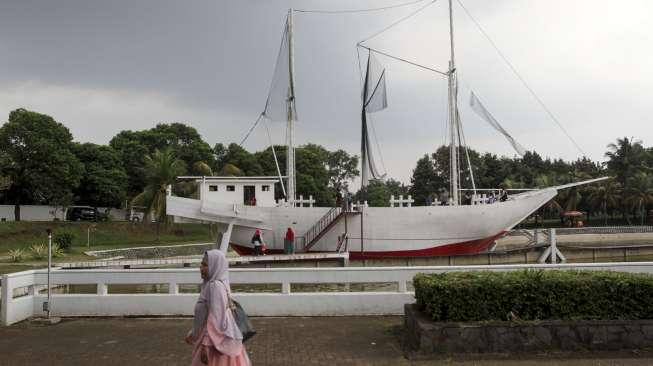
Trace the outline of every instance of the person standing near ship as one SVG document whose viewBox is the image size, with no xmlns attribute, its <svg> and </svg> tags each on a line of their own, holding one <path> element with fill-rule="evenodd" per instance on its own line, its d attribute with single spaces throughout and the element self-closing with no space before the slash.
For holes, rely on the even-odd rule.
<svg viewBox="0 0 653 366">
<path fill-rule="evenodd" d="M 284 253 L 287 254 L 293 254 L 294 252 L 294 244 L 295 234 L 292 228 L 288 227 L 284 241 Z"/>
<path fill-rule="evenodd" d="M 262 233 L 260 229 L 256 229 L 255 233 L 251 240 L 251 242 L 254 246 L 254 256 L 258 256 L 262 255 L 262 248 L 263 244 Z"/>
</svg>

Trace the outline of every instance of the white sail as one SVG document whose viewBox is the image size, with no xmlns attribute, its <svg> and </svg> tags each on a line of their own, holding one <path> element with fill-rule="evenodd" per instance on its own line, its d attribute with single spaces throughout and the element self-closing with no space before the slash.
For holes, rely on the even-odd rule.
<svg viewBox="0 0 653 366">
<path fill-rule="evenodd" d="M 288 121 L 288 119 L 296 121 L 297 119 L 296 111 L 293 102 L 290 111 L 288 107 L 289 101 L 294 98 L 294 92 L 292 84 L 290 60 L 290 26 L 287 20 L 285 27 L 270 88 L 263 115 L 267 118 L 274 121 Z"/>
<path fill-rule="evenodd" d="M 361 115 L 362 124 L 361 145 L 361 176 L 362 186 L 365 187 L 369 184 L 369 179 L 380 179 L 383 177 L 378 170 L 373 158 L 369 135 L 366 113 L 372 113 L 380 111 L 387 108 L 387 98 L 385 78 L 385 70 L 375 58 L 371 52 L 368 57 L 363 94 L 363 105 Z"/>
<path fill-rule="evenodd" d="M 518 143 L 498 122 L 487 110 L 476 96 L 472 90 L 470 97 L 470 105 L 472 109 L 480 117 L 487 122 L 507 139 L 516 152 L 522 157 L 526 152 L 523 146 Z"/>
</svg>

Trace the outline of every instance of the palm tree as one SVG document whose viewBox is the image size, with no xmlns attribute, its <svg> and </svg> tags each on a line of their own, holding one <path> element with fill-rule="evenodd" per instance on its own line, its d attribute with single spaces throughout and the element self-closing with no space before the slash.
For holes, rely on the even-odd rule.
<svg viewBox="0 0 653 366">
<path fill-rule="evenodd" d="M 169 147 L 162 150 L 155 150 L 155 152 L 145 158 L 145 167 L 146 185 L 143 192 L 136 196 L 132 201 L 132 205 L 138 205 L 146 207 L 145 214 L 145 218 L 153 214 L 158 222 L 166 222 L 166 191 L 168 186 L 174 183 L 177 177 L 184 174 L 186 170 L 185 162 L 177 158 L 172 148 Z M 143 222 L 148 222 L 144 218 Z"/>
<path fill-rule="evenodd" d="M 621 185 L 624 193 L 629 191 L 630 178 L 634 176 L 639 171 L 646 168 L 645 160 L 646 156 L 646 150 L 642 147 L 642 142 L 632 138 L 623 137 L 625 138 L 617 139 L 616 143 L 612 143 L 607 146 L 609 151 L 604 154 L 608 158 L 607 165 L 608 169 L 616 178 Z M 621 209 L 622 213 L 625 219 L 630 222 L 627 204 L 624 200 Z"/>
<path fill-rule="evenodd" d="M 555 172 L 551 172 L 547 174 L 541 174 L 535 178 L 535 184 L 537 188 L 544 188 L 551 187 L 555 186 L 559 184 L 559 178 Z M 539 211 L 543 217 L 546 213 L 550 214 L 547 216 L 551 217 L 551 214 L 556 213 L 558 216 L 563 210 L 558 198 L 558 195 L 557 195 L 539 209 Z"/>
<path fill-rule="evenodd" d="M 573 211 L 578 209 L 578 206 L 582 199 L 583 187 L 576 186 L 567 189 L 559 193 L 560 200 L 563 204 L 565 211 Z M 564 182 L 568 183 L 586 180 L 591 178 L 587 173 L 575 170 L 568 173 Z"/>
<path fill-rule="evenodd" d="M 611 210 L 618 207 L 621 195 L 619 183 L 613 181 L 608 181 L 607 183 L 591 187 L 588 200 L 591 206 L 595 209 L 600 209 L 604 216 L 604 224 L 607 225 L 608 214 L 608 209 Z"/>
<path fill-rule="evenodd" d="M 178 182 L 175 186 L 174 193 L 182 197 L 188 197 L 198 199 L 199 197 L 199 186 L 195 180 L 191 180 L 183 181 Z M 213 172 L 210 166 L 206 163 L 202 161 L 198 161 L 193 164 L 191 169 L 190 174 L 196 176 L 203 176 L 208 177 L 213 176 Z"/>
<path fill-rule="evenodd" d="M 629 187 L 626 192 L 625 202 L 632 211 L 636 208 L 641 220 L 641 225 L 643 225 L 645 214 L 641 211 L 646 209 L 647 205 L 653 203 L 653 181 L 649 175 L 643 172 L 639 172 L 633 177 L 629 179 Z"/>
</svg>

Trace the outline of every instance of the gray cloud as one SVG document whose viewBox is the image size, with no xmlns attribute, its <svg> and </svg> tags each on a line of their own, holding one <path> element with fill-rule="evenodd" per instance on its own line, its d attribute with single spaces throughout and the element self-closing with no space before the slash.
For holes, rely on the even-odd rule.
<svg viewBox="0 0 653 366">
<path fill-rule="evenodd" d="M 105 143 L 121 129 L 144 129 L 163 121 L 181 121 L 193 124 L 210 143 L 239 141 L 263 107 L 279 44 L 283 22 L 288 8 L 347 9 L 394 4 L 398 1 L 284 1 L 200 0 L 188 2 L 165 0 L 96 1 L 76 0 L 5 1 L 0 6 L 0 116 L 17 107 L 27 107 L 53 116 L 68 125 L 78 140 Z M 653 140 L 653 130 L 647 124 L 653 81 L 653 52 L 649 49 L 653 36 L 646 17 L 653 9 L 653 4 L 644 0 L 621 3 L 610 1 L 499 1 L 463 0 L 465 4 L 592 159 L 602 159 L 606 144 L 621 136 L 634 136 L 648 143 Z M 370 14 L 328 15 L 296 14 L 297 104 L 300 120 L 297 139 L 358 152 L 360 87 L 355 44 L 416 7 Z M 464 92 L 474 88 L 486 106 L 524 146 L 551 157 L 576 158 L 580 155 L 523 88 L 457 5 L 456 9 L 456 55 Z M 379 57 L 387 65 L 390 107 L 373 118 L 389 175 L 407 181 L 416 159 L 443 143 L 447 85 L 440 77 Z M 448 59 L 446 2 L 441 0 L 415 18 L 370 41 L 370 45 L 443 69 Z M 468 142 L 478 150 L 513 155 L 508 145 L 464 107 L 468 94 L 462 94 L 461 103 Z M 259 128 L 245 147 L 255 151 L 267 145 L 265 131 Z M 283 124 L 270 124 L 276 143 L 283 141 Z"/>
</svg>

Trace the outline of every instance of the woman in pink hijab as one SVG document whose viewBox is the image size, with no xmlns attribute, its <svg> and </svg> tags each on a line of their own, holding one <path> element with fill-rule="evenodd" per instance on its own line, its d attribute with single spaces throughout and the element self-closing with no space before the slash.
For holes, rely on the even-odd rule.
<svg viewBox="0 0 653 366">
<path fill-rule="evenodd" d="M 228 277 L 228 262 L 224 254 L 218 250 L 206 251 L 200 267 L 201 276 L 203 280 L 199 298 L 195 306 L 193 328 L 186 337 L 186 343 L 194 345 L 192 361 L 192 366 L 208 365 L 213 366 L 247 366 L 251 364 L 242 341 L 242 335 L 234 319 L 229 305 L 230 287 Z"/>
</svg>

